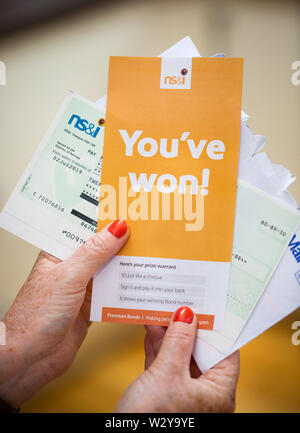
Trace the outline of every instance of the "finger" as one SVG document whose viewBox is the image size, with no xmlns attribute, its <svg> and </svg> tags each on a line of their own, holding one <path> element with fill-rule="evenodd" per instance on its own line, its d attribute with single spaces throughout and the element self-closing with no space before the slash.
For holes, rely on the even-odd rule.
<svg viewBox="0 0 300 433">
<path fill-rule="evenodd" d="M 117 220 L 106 227 L 92 237 L 70 257 L 63 262 L 58 264 L 56 268 L 64 280 L 66 279 L 71 283 L 82 286 L 86 286 L 88 282 L 95 272 L 105 265 L 124 245 L 128 239 L 129 235 L 129 229 L 125 220 Z"/>
<path fill-rule="evenodd" d="M 39 255 L 37 260 L 44 260 L 52 263 L 57 264 L 61 262 L 61 260 L 54 256 L 44 251 L 40 251 Z"/>
<path fill-rule="evenodd" d="M 147 369 L 151 365 L 158 353 L 160 348 L 167 329 L 166 327 L 156 326 L 145 325 L 146 332 L 145 341 L 145 356 L 146 354 L 145 365 Z M 192 378 L 198 378 L 201 374 L 201 373 L 192 355 L 190 366 L 190 373 Z M 146 345 L 148 350 L 146 352 Z"/>
<path fill-rule="evenodd" d="M 167 327 L 146 325 L 145 327 L 146 331 L 146 336 L 148 336 L 149 340 L 152 345 L 154 352 L 155 356 L 157 355 L 159 351 L 164 337 L 167 329 Z"/>
<path fill-rule="evenodd" d="M 240 358 L 239 351 L 236 351 L 223 360 L 215 366 L 204 373 L 198 380 L 207 380 L 215 383 L 227 389 L 235 389 L 238 381 L 240 368 Z"/>
<path fill-rule="evenodd" d="M 49 254 L 44 251 L 40 251 L 40 252 L 37 257 L 33 267 L 33 271 L 37 271 L 50 269 L 52 267 L 61 262 L 61 260 Z"/>
<path fill-rule="evenodd" d="M 148 334 L 146 333 L 144 342 L 145 358 L 145 369 L 148 369 L 149 367 L 155 359 L 156 356 L 154 351 L 153 346 Z"/>
<path fill-rule="evenodd" d="M 82 315 L 85 321 L 87 326 L 89 327 L 92 323 L 89 319 L 90 317 L 90 313 L 91 303 L 92 293 L 93 279 L 90 279 L 86 287 L 86 290 L 82 306 L 81 305 L 81 309 Z"/>
<path fill-rule="evenodd" d="M 198 380 L 201 384 L 202 389 L 205 388 L 208 390 L 214 389 L 219 390 L 210 401 L 210 408 L 206 408 L 207 411 L 222 412 L 233 412 L 235 408 L 235 404 L 236 388 L 239 376 L 240 360 L 238 351 L 229 356 L 225 359 L 202 375 Z"/>
<path fill-rule="evenodd" d="M 196 379 L 200 377 L 201 376 L 201 372 L 193 356 L 192 355 L 190 367 L 190 371 L 191 377 Z"/>
<path fill-rule="evenodd" d="M 168 368 L 169 373 L 178 374 L 180 375 L 185 374 L 191 375 L 189 370 L 191 358 L 196 335 L 197 325 L 196 317 L 191 309 L 187 307 L 181 307 L 176 311 L 171 320 L 171 322 L 167 330 L 159 352 L 155 361 L 156 367 L 163 368 Z"/>
</svg>

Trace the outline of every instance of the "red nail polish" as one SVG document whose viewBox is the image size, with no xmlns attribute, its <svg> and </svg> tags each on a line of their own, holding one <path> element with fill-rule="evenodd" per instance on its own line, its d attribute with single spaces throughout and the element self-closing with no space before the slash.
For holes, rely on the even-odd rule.
<svg viewBox="0 0 300 433">
<path fill-rule="evenodd" d="M 176 312 L 174 316 L 173 321 L 178 321 L 185 322 L 189 324 L 192 323 L 194 315 L 193 311 L 188 307 L 184 306 L 182 307 L 180 307 Z"/>
<path fill-rule="evenodd" d="M 108 231 L 115 236 L 115 237 L 120 238 L 126 233 L 128 228 L 127 224 L 125 220 L 116 220 L 108 227 Z"/>
</svg>

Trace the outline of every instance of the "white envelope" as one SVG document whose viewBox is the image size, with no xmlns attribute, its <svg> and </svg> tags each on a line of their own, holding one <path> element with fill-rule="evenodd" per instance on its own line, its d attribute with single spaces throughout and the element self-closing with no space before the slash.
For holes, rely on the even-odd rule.
<svg viewBox="0 0 300 433">
<path fill-rule="evenodd" d="M 196 339 L 194 350 L 194 357 L 201 371 L 204 372 L 218 363 L 223 359 L 252 340 L 299 307 L 300 307 L 300 265 L 289 248 L 285 254 L 257 305 L 250 318 L 237 340 L 231 351 L 226 356 L 199 338 Z M 296 237 L 297 241 L 300 242 L 300 229 L 297 230 Z"/>
<path fill-rule="evenodd" d="M 223 359 L 249 342 L 295 310 L 300 306 L 300 227 L 296 233 L 265 290 L 248 321 L 231 350 L 225 355 L 198 337 L 196 339 L 193 355 L 200 369 L 203 373 L 218 363 Z M 253 135 L 246 123 L 242 121 L 239 169 L 239 178 L 251 183 L 266 192 L 297 208 L 297 203 L 287 189 L 294 180 L 289 171 L 282 166 L 272 164 L 264 152 L 258 153 L 263 147 L 265 142 L 264 137 Z M 299 258 L 295 257 L 296 253 L 299 253 Z"/>
</svg>

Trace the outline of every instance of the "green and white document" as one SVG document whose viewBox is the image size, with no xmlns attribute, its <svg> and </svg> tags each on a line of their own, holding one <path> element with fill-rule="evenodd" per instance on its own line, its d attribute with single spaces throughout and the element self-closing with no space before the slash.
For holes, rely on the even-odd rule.
<svg viewBox="0 0 300 433">
<path fill-rule="evenodd" d="M 97 219 L 98 197 L 100 182 L 105 113 L 94 104 L 71 92 L 66 98 L 55 118 L 7 203 L 0 215 L 0 226 L 42 249 L 62 259 L 67 257 L 97 231 Z"/>
<path fill-rule="evenodd" d="M 197 332 L 199 337 L 222 352 L 227 353 L 232 347 L 242 330 L 264 290 L 273 272 L 277 266 L 300 222 L 300 213 L 276 198 L 243 181 L 239 180 L 236 207 L 235 225 L 230 278 L 224 326 L 223 331 L 209 331 L 201 330 Z"/>
</svg>

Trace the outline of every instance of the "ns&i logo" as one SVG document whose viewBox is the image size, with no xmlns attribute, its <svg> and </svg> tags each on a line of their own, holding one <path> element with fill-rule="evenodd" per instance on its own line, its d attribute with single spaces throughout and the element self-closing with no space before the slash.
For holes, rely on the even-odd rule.
<svg viewBox="0 0 300 433">
<path fill-rule="evenodd" d="M 100 130 L 100 126 L 96 127 L 97 126 L 93 123 L 85 119 L 83 119 L 78 115 L 73 113 L 69 120 L 68 124 L 73 126 L 77 129 L 84 132 L 88 135 L 94 138 L 96 138 Z"/>
<path fill-rule="evenodd" d="M 183 76 L 177 75 L 179 76 L 165 76 L 165 83 L 166 85 L 171 84 L 173 85 L 178 84 L 182 84 L 182 86 L 185 82 L 185 77 Z"/>
</svg>

